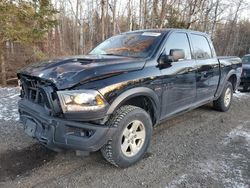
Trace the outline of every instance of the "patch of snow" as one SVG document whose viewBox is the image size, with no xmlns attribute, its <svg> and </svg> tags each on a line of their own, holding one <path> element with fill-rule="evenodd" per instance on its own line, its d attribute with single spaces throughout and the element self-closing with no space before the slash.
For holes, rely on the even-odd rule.
<svg viewBox="0 0 250 188">
<path fill-rule="evenodd" d="M 223 184 L 224 187 L 241 188 L 249 188 L 247 183 L 245 179 L 242 174 L 242 170 L 241 169 L 236 167 L 232 168 L 231 163 L 227 164 L 223 159 L 215 160 L 208 160 L 201 163 L 198 163 L 192 167 L 188 174 L 183 174 L 178 177 L 177 177 L 172 181 L 167 184 L 166 188 L 190 187 L 204 187 L 198 182 L 202 181 L 201 182 L 208 180 L 206 179 L 212 179 Z M 201 181 L 196 181 L 199 180 Z"/>
<path fill-rule="evenodd" d="M 0 88 L 0 120 L 6 121 L 15 120 L 13 121 L 18 121 L 19 120 L 19 116 L 17 107 L 17 103 L 19 99 L 19 95 L 20 91 L 18 87 L 6 87 L 4 88 Z"/>
<path fill-rule="evenodd" d="M 166 187 L 167 188 L 176 188 L 181 186 L 179 185 L 186 184 L 189 178 L 188 176 L 190 176 L 188 174 L 184 174 L 182 175 L 176 179 L 175 179 L 169 183 Z"/>
<path fill-rule="evenodd" d="M 245 156 L 241 154 L 232 153 L 231 156 L 233 159 L 240 159 L 241 160 L 245 158 Z"/>
<path fill-rule="evenodd" d="M 210 177 L 215 180 L 219 182 L 220 181 L 222 181 L 223 185 L 225 185 L 225 187 L 242 188 L 246 188 L 247 186 L 244 179 L 242 175 L 242 170 L 240 169 L 230 167 L 233 165 L 229 162 L 226 163 L 224 160 L 215 160 L 217 161 L 211 160 L 209 160 L 204 163 L 200 163 L 199 165 L 201 169 L 200 171 L 204 177 Z M 228 172 L 233 175 L 231 178 L 227 177 Z M 222 159 L 225 157 L 224 155 Z"/>
<path fill-rule="evenodd" d="M 245 123 L 241 124 L 232 130 L 230 132 L 227 136 L 228 137 L 224 140 L 224 144 L 226 145 L 230 144 L 230 142 L 236 141 L 240 139 L 243 139 L 245 144 L 245 148 L 249 151 L 250 151 L 250 122 L 243 122 Z"/>
<path fill-rule="evenodd" d="M 228 133 L 225 138 L 221 144 L 222 148 L 221 147 L 222 152 L 216 157 L 209 158 L 206 160 L 200 162 L 196 161 L 190 161 L 190 162 L 186 169 L 186 173 L 180 175 L 175 178 L 167 184 L 166 188 L 187 187 L 205 187 L 198 182 L 205 182 L 210 179 L 214 179 L 214 182 L 218 182 L 218 186 L 228 187 L 233 188 L 249 188 L 249 181 L 247 177 L 248 166 L 250 163 L 249 153 L 250 151 L 250 121 L 246 121 L 244 122 L 239 122 L 239 125 Z M 235 148 L 235 142 L 238 145 Z M 241 165 L 238 164 L 241 163 Z"/>
<path fill-rule="evenodd" d="M 237 90 L 237 92 L 236 90 L 233 96 L 240 99 L 241 98 L 245 98 L 250 96 L 249 93 L 247 93 L 241 92 Z"/>
</svg>

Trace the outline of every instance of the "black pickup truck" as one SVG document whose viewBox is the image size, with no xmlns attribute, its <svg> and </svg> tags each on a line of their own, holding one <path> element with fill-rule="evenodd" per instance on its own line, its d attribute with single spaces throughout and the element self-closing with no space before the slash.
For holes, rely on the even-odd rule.
<svg viewBox="0 0 250 188">
<path fill-rule="evenodd" d="M 241 77 L 241 81 L 240 85 L 243 87 L 243 91 L 248 91 L 248 90 L 250 86 L 250 54 L 245 55 L 242 59 L 242 68 L 243 68 Z"/>
<path fill-rule="evenodd" d="M 146 152 L 150 142 L 153 127 L 163 121 L 178 114 L 191 110 L 207 103 L 213 102 L 214 108 L 220 111 L 227 111 L 231 105 L 233 93 L 239 85 L 242 68 L 241 59 L 237 57 L 217 57 L 210 39 L 206 34 L 190 30 L 172 29 L 156 30 L 143 30 L 123 33 L 106 40 L 96 47 L 87 55 L 71 57 L 40 62 L 22 69 L 17 74 L 20 81 L 21 91 L 19 105 L 20 120 L 24 126 L 25 132 L 30 136 L 37 139 L 40 143 L 53 150 L 57 151 L 69 149 L 79 152 L 83 151 L 90 152 L 100 150 L 105 158 L 111 163 L 120 167 L 128 167 L 141 159 Z"/>
</svg>

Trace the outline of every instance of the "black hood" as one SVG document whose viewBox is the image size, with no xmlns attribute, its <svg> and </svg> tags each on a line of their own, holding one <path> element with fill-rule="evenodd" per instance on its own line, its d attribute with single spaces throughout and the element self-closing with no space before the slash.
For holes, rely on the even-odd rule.
<svg viewBox="0 0 250 188">
<path fill-rule="evenodd" d="M 79 83 L 89 81 L 95 79 L 100 79 L 106 77 L 131 71 L 142 69 L 145 63 L 144 59 L 136 58 L 123 57 L 119 56 L 99 55 L 88 55 L 84 56 L 77 56 L 59 59 L 44 61 L 31 65 L 20 70 L 18 74 L 22 74 L 41 78 L 42 79 L 49 80 L 53 82 L 59 90 L 69 88 L 74 86 Z"/>
</svg>

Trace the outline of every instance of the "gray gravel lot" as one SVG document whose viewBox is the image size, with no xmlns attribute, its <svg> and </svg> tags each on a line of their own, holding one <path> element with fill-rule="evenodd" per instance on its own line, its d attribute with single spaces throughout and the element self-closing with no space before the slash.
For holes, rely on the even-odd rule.
<svg viewBox="0 0 250 188">
<path fill-rule="evenodd" d="M 148 152 L 142 161 L 135 165 L 126 169 L 118 169 L 108 164 L 101 156 L 100 152 L 93 153 L 87 157 L 77 157 L 73 152 L 69 152 L 57 154 L 44 148 L 23 133 L 22 128 L 17 122 L 18 118 L 16 103 L 18 99 L 18 89 L 14 88 L 2 88 L 0 91 L 0 187 L 168 187 L 172 188 L 179 187 L 226 187 L 249 188 L 250 182 L 250 93 L 241 93 L 237 92 L 234 97 L 233 105 L 227 113 L 221 113 L 211 109 L 211 105 L 207 105 L 172 119 L 158 126 L 154 130 L 153 139 Z"/>
</svg>

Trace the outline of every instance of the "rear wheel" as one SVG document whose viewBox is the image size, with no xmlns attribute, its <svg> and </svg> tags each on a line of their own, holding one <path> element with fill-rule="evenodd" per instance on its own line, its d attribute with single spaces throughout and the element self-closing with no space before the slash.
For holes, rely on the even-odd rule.
<svg viewBox="0 0 250 188">
<path fill-rule="evenodd" d="M 228 81 L 227 81 L 224 88 L 222 93 L 221 95 L 218 99 L 213 102 L 214 106 L 214 108 L 218 110 L 223 112 L 228 111 L 230 107 L 232 102 L 233 90 L 232 83 Z"/>
<path fill-rule="evenodd" d="M 124 168 L 129 166 L 135 163 L 141 159 L 145 154 L 150 143 L 152 132 L 152 122 L 150 117 L 148 113 L 144 110 L 140 108 L 131 105 L 121 106 L 113 116 L 108 123 L 111 126 L 117 127 L 117 131 L 116 133 L 101 150 L 102 154 L 106 160 L 116 166 Z"/>
</svg>

